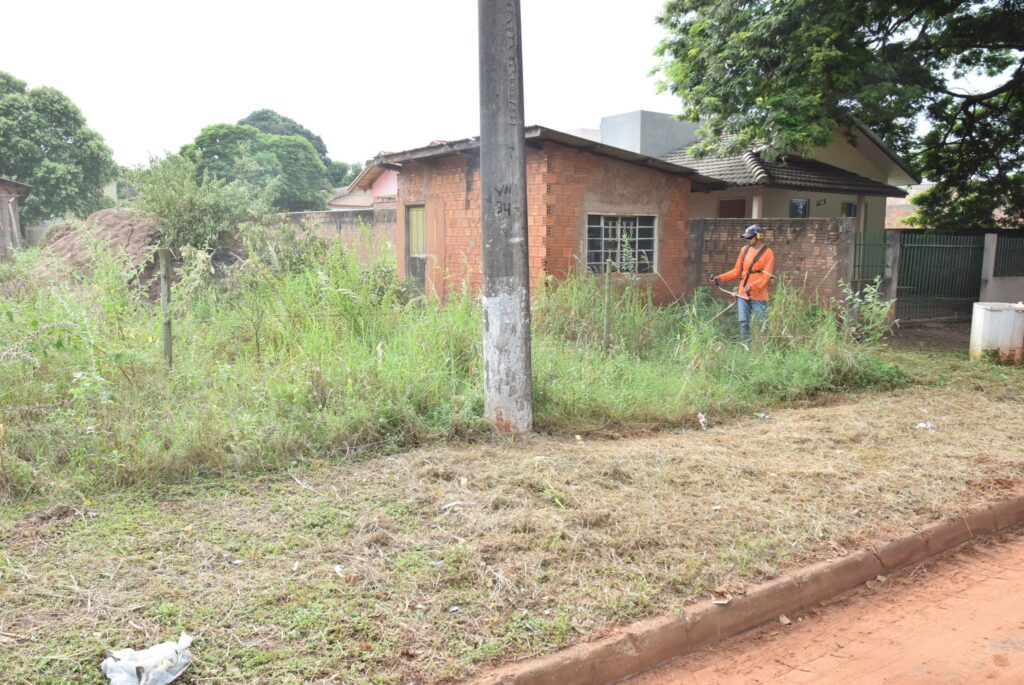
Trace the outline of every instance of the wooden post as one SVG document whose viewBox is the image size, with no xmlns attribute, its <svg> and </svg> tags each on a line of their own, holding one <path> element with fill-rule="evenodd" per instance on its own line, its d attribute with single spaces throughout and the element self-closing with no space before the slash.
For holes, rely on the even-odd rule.
<svg viewBox="0 0 1024 685">
<path fill-rule="evenodd" d="M 14 249 L 19 250 L 23 247 L 21 237 L 20 215 L 18 210 L 17 197 L 12 197 L 8 199 L 8 210 L 11 221 L 11 226 L 12 240 Z"/>
<path fill-rule="evenodd" d="M 0 213 L 0 261 L 5 261 L 11 258 L 8 238 L 8 232 L 7 223 L 1 211 Z"/>
<path fill-rule="evenodd" d="M 8 218 L 9 198 L 5 196 L 0 196 L 0 260 L 9 260 L 12 256 L 14 227 Z"/>
<path fill-rule="evenodd" d="M 611 320 L 611 275 L 613 263 L 611 259 L 606 260 L 605 283 L 604 312 L 603 341 L 603 349 L 606 353 L 609 349 Z"/>
<path fill-rule="evenodd" d="M 158 248 L 159 260 L 161 303 L 163 318 L 162 332 L 163 354 L 166 362 L 169 367 L 173 366 L 172 334 L 172 324 L 170 306 L 171 272 L 170 250 L 166 248 Z"/>
<path fill-rule="evenodd" d="M 533 423 L 527 212 L 520 4 L 519 0 L 478 0 L 479 23 L 481 150 L 480 174 L 481 178 L 483 254 L 484 372 L 485 416 L 496 429 L 503 432 L 518 433 L 531 431 Z"/>
</svg>

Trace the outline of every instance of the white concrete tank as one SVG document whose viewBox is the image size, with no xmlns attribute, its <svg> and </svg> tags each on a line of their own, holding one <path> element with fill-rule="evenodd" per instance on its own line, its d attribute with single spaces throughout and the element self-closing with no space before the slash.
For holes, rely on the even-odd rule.
<svg viewBox="0 0 1024 685">
<path fill-rule="evenodd" d="M 970 359 L 992 358 L 1005 363 L 1021 364 L 1024 359 L 1024 303 L 1011 303 L 979 302 L 974 304 L 973 311 L 970 344 Z"/>
</svg>

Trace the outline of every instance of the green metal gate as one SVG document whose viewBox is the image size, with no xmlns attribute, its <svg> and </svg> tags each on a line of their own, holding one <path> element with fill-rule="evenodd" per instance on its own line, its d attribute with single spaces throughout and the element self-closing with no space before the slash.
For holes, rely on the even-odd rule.
<svg viewBox="0 0 1024 685">
<path fill-rule="evenodd" d="M 888 232 L 883 232 L 866 235 L 860 233 L 856 233 L 853 277 L 853 281 L 864 282 L 869 282 L 878 277 L 885 278 L 887 250 Z"/>
<path fill-rule="evenodd" d="M 902 321 L 944 318 L 970 318 L 973 306 L 980 296 L 984 235 L 950 235 L 903 232 L 900 237 L 900 246 L 897 303 L 897 317 Z"/>
</svg>

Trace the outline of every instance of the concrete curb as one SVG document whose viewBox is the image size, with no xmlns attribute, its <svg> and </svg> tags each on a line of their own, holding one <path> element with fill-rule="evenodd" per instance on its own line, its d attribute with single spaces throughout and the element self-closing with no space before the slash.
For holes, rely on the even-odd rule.
<svg viewBox="0 0 1024 685">
<path fill-rule="evenodd" d="M 679 616 L 655 618 L 636 623 L 600 640 L 571 647 L 551 655 L 507 665 L 474 681 L 475 685 L 609 685 L 758 626 L 783 614 L 794 614 L 878 576 L 922 560 L 981 535 L 992 533 L 1024 522 L 1024 495 L 1013 499 L 973 510 L 963 517 L 935 524 L 877 548 L 871 548 L 837 559 L 820 562 L 760 585 L 725 605 L 717 605 L 706 601 L 690 606 Z"/>
</svg>

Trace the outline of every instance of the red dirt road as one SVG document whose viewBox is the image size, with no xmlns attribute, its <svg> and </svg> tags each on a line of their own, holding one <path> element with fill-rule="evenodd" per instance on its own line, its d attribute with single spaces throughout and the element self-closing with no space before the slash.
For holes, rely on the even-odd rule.
<svg viewBox="0 0 1024 685">
<path fill-rule="evenodd" d="M 795 683 L 929 685 L 982 683 L 999 685 L 1024 684 L 1024 529 L 967 544 L 958 551 L 905 569 L 881 582 L 869 583 L 804 616 L 790 616 L 792 624 L 773 623 L 703 652 L 688 656 L 661 669 L 629 681 L 630 685 L 790 684 Z"/>
</svg>

